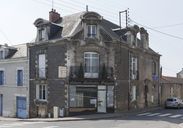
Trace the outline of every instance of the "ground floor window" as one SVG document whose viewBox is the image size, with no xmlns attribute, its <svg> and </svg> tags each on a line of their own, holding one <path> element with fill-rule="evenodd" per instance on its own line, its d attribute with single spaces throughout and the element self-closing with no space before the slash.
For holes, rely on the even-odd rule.
<svg viewBox="0 0 183 128">
<path fill-rule="evenodd" d="M 40 100 L 47 100 L 47 85 L 37 85 L 36 90 L 36 98 Z"/>
<path fill-rule="evenodd" d="M 97 88 L 95 87 L 81 87 L 71 86 L 70 89 L 70 107 L 80 107 L 91 108 L 95 108 L 97 103 Z"/>
</svg>

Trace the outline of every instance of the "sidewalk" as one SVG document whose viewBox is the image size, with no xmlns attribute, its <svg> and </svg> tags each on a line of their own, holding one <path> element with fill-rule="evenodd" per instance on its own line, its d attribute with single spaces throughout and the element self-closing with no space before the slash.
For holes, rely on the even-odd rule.
<svg viewBox="0 0 183 128">
<path fill-rule="evenodd" d="M 154 108 L 150 108 L 137 111 L 130 111 L 126 112 L 112 113 L 98 114 L 82 115 L 69 117 L 57 118 L 32 118 L 26 119 L 12 118 L 0 117 L 0 121 L 20 121 L 35 122 L 48 122 L 63 121 L 73 121 L 88 120 L 95 120 L 104 119 L 115 118 L 119 117 L 128 116 L 128 115 L 137 113 L 142 112 L 152 111 L 157 110 L 162 108 L 160 107 L 156 107 Z"/>
</svg>

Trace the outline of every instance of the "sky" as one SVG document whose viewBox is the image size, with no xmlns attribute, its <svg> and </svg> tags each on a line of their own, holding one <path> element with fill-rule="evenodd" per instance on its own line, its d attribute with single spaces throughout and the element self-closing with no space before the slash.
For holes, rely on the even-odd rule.
<svg viewBox="0 0 183 128">
<path fill-rule="evenodd" d="M 49 11 L 53 8 L 63 16 L 82 11 L 85 11 L 87 4 L 90 11 L 96 11 L 105 18 L 119 25 L 119 11 L 125 10 L 129 8 L 129 16 L 130 20 L 129 24 L 132 25 L 135 23 L 141 27 L 146 28 L 149 34 L 150 42 L 150 47 L 161 55 L 161 64 L 163 71 L 163 75 L 170 76 L 176 76 L 176 72 L 177 73 L 182 70 L 183 66 L 182 52 L 183 48 L 183 16 L 182 14 L 183 10 L 182 6 L 183 2 L 182 0 L 52 0 L 33 0 L 1 0 L 0 9 L 0 44 L 4 44 L 13 45 L 31 42 L 35 38 L 36 34 L 36 29 L 33 23 L 37 18 L 41 18 L 48 19 Z M 122 15 L 122 28 L 125 24 L 125 19 Z"/>
</svg>

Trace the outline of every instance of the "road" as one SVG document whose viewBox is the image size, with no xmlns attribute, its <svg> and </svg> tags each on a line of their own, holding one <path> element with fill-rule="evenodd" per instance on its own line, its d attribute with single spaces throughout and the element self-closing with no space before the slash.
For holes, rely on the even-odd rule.
<svg viewBox="0 0 183 128">
<path fill-rule="evenodd" d="M 13 121 L 0 121 L 0 128 L 183 128 L 183 109 L 159 109 L 161 110 L 150 111 L 143 113 L 135 113 L 120 117 L 111 119 L 90 120 L 76 121 L 68 121 L 48 122 L 33 122 Z"/>
</svg>

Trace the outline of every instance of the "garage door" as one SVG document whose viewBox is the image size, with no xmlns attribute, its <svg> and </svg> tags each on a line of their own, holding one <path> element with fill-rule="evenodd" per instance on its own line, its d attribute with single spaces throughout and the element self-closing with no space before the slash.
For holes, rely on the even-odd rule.
<svg viewBox="0 0 183 128">
<path fill-rule="evenodd" d="M 2 116 L 3 108 L 3 96 L 4 95 L 0 94 L 0 116 Z"/>
<path fill-rule="evenodd" d="M 26 97 L 20 97 L 18 96 L 16 100 L 18 101 L 16 101 L 17 103 L 17 117 L 20 118 L 27 118 L 26 109 Z"/>
</svg>

